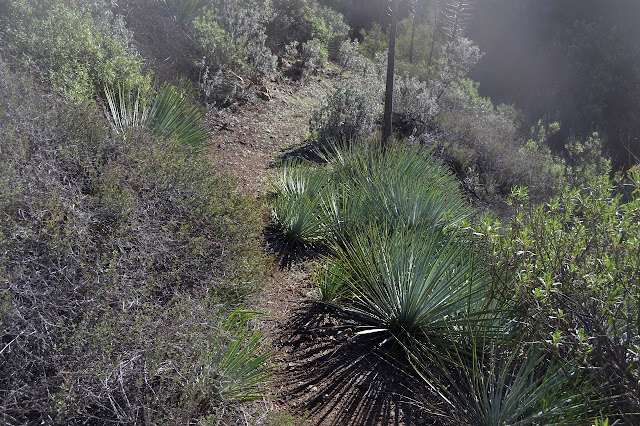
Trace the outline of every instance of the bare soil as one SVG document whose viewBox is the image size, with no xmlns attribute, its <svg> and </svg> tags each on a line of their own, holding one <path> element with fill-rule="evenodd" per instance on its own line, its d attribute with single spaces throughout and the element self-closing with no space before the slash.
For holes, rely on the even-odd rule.
<svg viewBox="0 0 640 426">
<path fill-rule="evenodd" d="M 407 374 L 398 362 L 402 357 L 391 348 L 377 346 L 381 342 L 360 338 L 355 332 L 357 327 L 328 307 L 316 301 L 308 262 L 300 261 L 285 270 L 275 266 L 264 291 L 257 302 L 258 308 L 271 315 L 263 325 L 276 366 L 271 391 L 275 396 L 273 411 L 294 414 L 304 425 L 397 425 L 448 424 L 452 422 L 438 400 Z M 334 71 L 323 75 L 307 77 L 301 84 L 279 79 L 255 90 L 269 94 L 270 100 L 256 98 L 238 109 L 209 114 L 215 129 L 210 154 L 221 168 L 239 176 L 239 190 L 265 201 L 274 170 L 272 165 L 282 153 L 294 151 L 305 142 L 309 131 L 309 120 L 313 111 L 340 78 Z M 430 411 L 418 408 L 416 397 L 429 401 Z"/>
</svg>

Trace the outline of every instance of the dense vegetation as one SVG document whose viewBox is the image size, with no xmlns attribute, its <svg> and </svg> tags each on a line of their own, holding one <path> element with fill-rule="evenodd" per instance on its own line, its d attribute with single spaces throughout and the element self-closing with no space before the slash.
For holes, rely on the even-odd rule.
<svg viewBox="0 0 640 426">
<path fill-rule="evenodd" d="M 481 96 L 481 87 L 469 77 L 486 56 L 472 40 L 489 5 L 470 9 L 475 1 L 401 1 L 393 111 L 395 142 L 383 145 L 379 139 L 389 42 L 381 1 L 357 15 L 360 0 L 120 0 L 22 0 L 0 3 L 0 411 L 8 424 L 236 424 L 240 419 L 257 424 L 269 421 L 256 401 L 265 396 L 272 364 L 249 294 L 259 291 L 271 263 L 263 245 L 280 254 L 282 268 L 302 263 L 311 269 L 321 304 L 356 324 L 354 335 L 370 337 L 376 350 L 390 354 L 448 407 L 452 419 L 474 425 L 635 422 L 640 411 L 640 292 L 640 172 L 637 167 L 613 171 L 608 149 L 618 167 L 638 162 L 631 146 L 624 162 L 611 135 L 638 126 L 632 113 L 613 117 L 621 106 L 611 97 L 623 90 L 627 106 L 638 84 L 632 52 L 617 33 L 594 19 L 595 8 L 578 15 L 566 8 L 567 35 L 553 47 L 575 59 L 590 50 L 598 70 L 577 61 L 571 69 L 584 78 L 584 93 L 574 94 L 564 105 L 524 105 L 526 113 Z M 278 163 L 269 200 L 254 200 L 237 191 L 233 176 L 217 171 L 208 154 L 207 111 L 238 110 L 255 96 L 255 88 L 270 83 L 300 85 L 328 69 L 338 83 L 311 117 L 306 158 L 292 157 Z M 416 393 L 412 400 L 429 414 L 429 400 Z M 555 114 L 559 110 L 559 123 L 544 118 Z M 606 32 L 605 43 L 593 45 Z"/>
</svg>

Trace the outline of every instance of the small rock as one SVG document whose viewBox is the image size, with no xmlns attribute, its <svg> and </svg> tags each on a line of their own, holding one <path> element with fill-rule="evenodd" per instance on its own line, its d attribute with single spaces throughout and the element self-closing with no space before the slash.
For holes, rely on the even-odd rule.
<svg viewBox="0 0 640 426">
<path fill-rule="evenodd" d="M 263 86 L 258 89 L 257 94 L 258 97 L 266 101 L 268 101 L 272 100 L 272 96 L 270 90 L 265 86 Z"/>
</svg>

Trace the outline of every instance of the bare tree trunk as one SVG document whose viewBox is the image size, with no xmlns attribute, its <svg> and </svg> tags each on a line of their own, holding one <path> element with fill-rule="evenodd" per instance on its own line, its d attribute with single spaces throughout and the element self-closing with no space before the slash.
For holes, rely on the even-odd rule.
<svg viewBox="0 0 640 426">
<path fill-rule="evenodd" d="M 439 7 L 439 0 L 434 0 L 434 20 L 432 34 L 428 67 L 430 68 L 432 64 L 435 45 L 435 41 L 437 34 L 437 30 L 439 22 L 438 23 Z"/>
<path fill-rule="evenodd" d="M 380 22 L 377 28 L 375 38 L 374 46 L 372 54 L 374 57 L 377 52 L 379 45 L 379 40 L 382 24 L 383 20 L 381 19 L 380 18 Z"/>
<path fill-rule="evenodd" d="M 416 19 L 417 13 L 415 9 L 414 9 L 413 13 L 412 28 L 411 39 L 409 57 L 409 63 L 413 65 L 413 58 L 414 44 L 416 25 Z"/>
<path fill-rule="evenodd" d="M 455 12 L 455 19 L 451 36 L 451 40 L 456 40 L 460 23 L 461 14 L 463 10 L 463 3 L 462 1 L 458 1 Z"/>
<path fill-rule="evenodd" d="M 392 130 L 393 95 L 395 66 L 395 54 L 398 13 L 398 6 L 399 0 L 389 0 L 391 3 L 391 25 L 389 37 L 388 66 L 387 71 L 384 113 L 382 135 L 382 140 L 383 146 L 388 146 L 391 144 Z"/>
</svg>

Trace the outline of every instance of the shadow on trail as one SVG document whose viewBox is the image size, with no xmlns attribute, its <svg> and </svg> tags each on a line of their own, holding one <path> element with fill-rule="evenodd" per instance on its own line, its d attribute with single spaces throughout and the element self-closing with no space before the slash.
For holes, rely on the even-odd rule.
<svg viewBox="0 0 640 426">
<path fill-rule="evenodd" d="M 375 340 L 355 335 L 356 324 L 343 317 L 332 308 L 316 302 L 310 302 L 300 308 L 285 327 L 288 332 L 287 338 L 281 340 L 282 347 L 289 353 L 289 362 L 283 375 L 290 384 L 281 398 L 290 405 L 294 403 L 297 411 L 306 412 L 309 418 L 305 424 L 326 425 L 381 425 L 446 424 L 448 420 L 441 404 L 425 389 L 423 384 L 410 375 L 408 367 L 402 364 L 405 358 L 400 348 L 390 346 L 378 347 L 382 339 L 378 335 Z M 430 410 L 426 410 L 415 402 L 426 398 Z"/>
<path fill-rule="evenodd" d="M 332 152 L 333 147 L 326 143 L 323 144 L 318 141 L 312 141 L 308 140 L 299 145 L 281 150 L 279 154 L 269 166 L 269 168 L 274 168 L 279 167 L 291 160 L 302 160 L 318 164 L 326 163 L 326 156 Z"/>
</svg>

